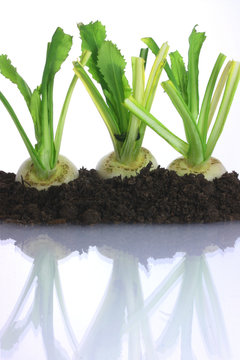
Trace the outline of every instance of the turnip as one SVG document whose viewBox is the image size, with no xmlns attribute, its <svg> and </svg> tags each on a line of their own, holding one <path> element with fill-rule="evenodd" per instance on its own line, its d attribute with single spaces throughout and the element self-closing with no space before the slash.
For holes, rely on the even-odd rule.
<svg viewBox="0 0 240 360">
<path fill-rule="evenodd" d="M 240 77 L 240 63 L 235 61 L 228 61 L 217 84 L 218 76 L 225 60 L 226 56 L 220 53 L 216 61 L 209 79 L 200 109 L 199 108 L 198 70 L 199 56 L 202 45 L 206 38 L 205 33 L 197 32 L 195 26 L 189 38 L 188 69 L 186 70 L 182 57 L 178 51 L 170 53 L 171 67 L 168 63 L 164 66 L 170 80 L 162 82 L 162 87 L 168 95 L 183 121 L 186 138 L 187 142 L 181 139 L 170 131 L 132 96 L 125 99 L 125 105 L 127 109 L 149 126 L 180 153 L 183 157 L 173 161 L 168 168 L 175 171 L 180 175 L 191 173 L 197 174 L 202 173 L 206 179 L 211 180 L 216 177 L 220 177 L 226 170 L 220 161 L 211 157 L 216 144 L 221 134 L 234 97 Z M 144 38 L 143 41 L 147 44 L 154 54 L 158 54 L 159 48 L 153 38 Z M 209 135 L 210 126 L 220 98 L 221 100 L 216 118 Z"/>
<path fill-rule="evenodd" d="M 159 50 L 152 68 L 145 89 L 145 68 L 147 56 L 146 49 L 141 49 L 140 57 L 132 57 L 132 90 L 125 75 L 126 62 L 116 45 L 106 39 L 106 34 L 105 27 L 98 21 L 87 25 L 79 24 L 80 36 L 82 40 L 82 55 L 79 62 L 74 62 L 74 70 L 76 74 L 81 80 L 97 108 L 107 127 L 110 134 L 114 149 L 114 151 L 100 160 L 97 169 L 100 175 L 105 178 L 108 178 L 121 175 L 122 177 L 135 175 L 151 161 L 153 168 L 157 166 L 157 162 L 151 153 L 142 146 L 146 125 L 133 115 L 123 106 L 123 102 L 126 96 L 132 94 L 147 111 L 150 111 L 158 82 L 164 65 L 169 46 L 165 42 Z M 92 80 L 91 77 L 100 85 L 105 99 L 99 91 Z M 89 75 L 82 64 L 85 62 L 89 70 Z M 88 62 L 82 60 L 88 57 Z"/>
<path fill-rule="evenodd" d="M 72 45 L 72 37 L 64 33 L 61 28 L 57 28 L 50 43 L 48 43 L 47 50 L 46 61 L 43 73 L 41 85 L 32 92 L 28 85 L 18 73 L 16 69 L 6 55 L 0 55 L 0 73 L 11 81 L 16 84 L 26 103 L 34 124 L 35 135 L 37 143 L 34 147 L 30 141 L 17 116 L 12 107 L 1 91 L 0 94 L 0 99 L 12 118 L 27 148 L 30 158 L 21 165 L 16 177 L 16 181 L 22 181 L 27 185 L 35 187 L 40 190 L 45 189 L 52 185 L 59 185 L 62 183 L 66 183 L 78 177 L 78 169 L 68 160 L 59 154 L 65 120 L 69 104 L 73 90 L 77 81 L 76 75 L 71 82 L 63 105 L 55 135 L 53 128 L 53 93 L 54 79 L 56 74 L 67 57 Z"/>
</svg>

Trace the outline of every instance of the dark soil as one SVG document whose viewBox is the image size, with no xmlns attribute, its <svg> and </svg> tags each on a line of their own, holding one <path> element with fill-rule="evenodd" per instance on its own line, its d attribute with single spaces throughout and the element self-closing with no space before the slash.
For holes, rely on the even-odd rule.
<svg viewBox="0 0 240 360">
<path fill-rule="evenodd" d="M 125 223 L 204 223 L 224 221 L 240 220 L 240 181 L 236 173 L 226 173 L 222 177 L 211 182 L 204 179 L 203 175 L 186 175 L 180 178 L 175 172 L 160 168 L 150 171 L 150 164 L 138 176 L 122 180 L 119 176 L 105 181 L 99 177 L 95 170 L 80 169 L 79 178 L 72 182 L 58 187 L 52 187 L 45 191 L 38 191 L 23 184 L 15 182 L 15 174 L 11 173 L 0 172 L 0 221 L 23 223 L 43 223 L 47 224 L 68 223 L 76 224 Z"/>
</svg>

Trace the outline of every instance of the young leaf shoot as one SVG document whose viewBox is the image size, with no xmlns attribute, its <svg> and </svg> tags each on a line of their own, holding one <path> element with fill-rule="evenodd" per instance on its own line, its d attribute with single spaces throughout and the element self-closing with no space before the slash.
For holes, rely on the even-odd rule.
<svg viewBox="0 0 240 360">
<path fill-rule="evenodd" d="M 57 28 L 50 43 L 48 43 L 46 60 L 42 78 L 42 83 L 32 92 L 30 88 L 19 74 L 6 55 L 0 55 L 0 73 L 17 86 L 25 101 L 33 121 L 36 140 L 37 141 L 35 146 L 31 143 L 16 114 L 5 96 L 0 91 L 0 99 L 14 122 L 27 148 L 30 158 L 24 162 L 17 173 L 16 180 L 21 182 L 22 180 L 28 185 L 38 188 L 39 190 L 47 188 L 52 185 L 57 185 L 68 182 L 78 177 L 78 172 L 74 165 L 67 159 L 59 154 L 63 130 L 67 111 L 74 87 L 77 81 L 76 75 L 71 82 L 63 105 L 55 135 L 53 129 L 53 93 L 54 79 L 56 74 L 60 69 L 62 64 L 67 58 L 72 45 L 72 37 L 64 33 L 61 28 Z"/>
<path fill-rule="evenodd" d="M 106 178 L 121 175 L 121 177 L 135 175 L 151 161 L 154 168 L 157 164 L 156 161 L 148 150 L 142 147 L 142 144 L 146 126 L 139 118 L 132 114 L 123 105 L 124 99 L 131 95 L 148 111 L 150 111 L 158 82 L 164 65 L 168 50 L 168 46 L 165 42 L 159 50 L 149 76 L 146 86 L 145 85 L 145 70 L 147 54 L 146 49 L 142 49 L 139 57 L 132 57 L 132 86 L 131 88 L 125 74 L 126 62 L 120 51 L 115 44 L 106 39 L 106 30 L 102 23 L 98 21 L 87 25 L 81 24 L 78 25 L 82 42 L 82 56 L 79 62 L 74 62 L 74 69 L 75 73 L 82 81 L 105 123 L 109 132 L 113 144 L 114 152 L 104 157 L 99 163 L 97 167 L 99 174 Z M 81 60 L 87 52 L 90 56 L 87 62 L 88 71 L 85 70 L 84 65 Z M 103 93 L 101 94 L 98 89 L 99 84 Z"/>
<path fill-rule="evenodd" d="M 166 61 L 165 69 L 169 79 L 161 84 L 183 121 L 186 139 L 186 141 L 182 140 L 171 132 L 145 108 L 135 99 L 131 96 L 125 99 L 125 107 L 164 139 L 183 156 L 170 164 L 168 169 L 175 170 L 180 176 L 189 173 L 201 173 L 209 180 L 222 175 L 226 170 L 219 160 L 211 157 L 217 141 L 221 134 L 235 94 L 240 78 L 240 63 L 235 61 L 230 61 L 226 64 L 219 79 L 220 71 L 227 56 L 220 53 L 215 63 L 208 82 L 202 102 L 201 107 L 199 105 L 199 88 L 198 84 L 199 66 L 199 57 L 202 46 L 206 38 L 205 33 L 197 32 L 195 26 L 189 38 L 188 68 L 186 69 L 183 58 L 178 51 L 173 52 L 169 54 L 170 60 L 170 64 Z M 152 51 L 156 55 L 159 50 L 158 44 L 151 38 L 144 38 L 143 41 Z M 210 126 L 219 101 L 220 103 L 215 120 L 210 132 Z"/>
</svg>

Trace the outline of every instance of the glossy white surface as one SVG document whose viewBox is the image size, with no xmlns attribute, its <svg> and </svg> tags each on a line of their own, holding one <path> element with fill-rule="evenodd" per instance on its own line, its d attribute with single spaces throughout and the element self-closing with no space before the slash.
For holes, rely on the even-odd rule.
<svg viewBox="0 0 240 360">
<path fill-rule="evenodd" d="M 25 360 L 66 359 L 106 360 L 173 359 L 239 359 L 240 301 L 240 224 L 236 222 L 204 225 L 124 226 L 98 226 L 88 227 L 66 226 L 51 227 L 35 226 L 26 227 L 14 225 L 0 224 L 0 331 L 1 359 Z"/>
</svg>

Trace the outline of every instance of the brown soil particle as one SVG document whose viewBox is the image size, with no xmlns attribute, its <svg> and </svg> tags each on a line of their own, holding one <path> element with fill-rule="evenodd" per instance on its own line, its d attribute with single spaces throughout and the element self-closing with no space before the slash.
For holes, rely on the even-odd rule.
<svg viewBox="0 0 240 360">
<path fill-rule="evenodd" d="M 240 220 L 240 180 L 235 172 L 225 173 L 222 177 L 211 182 L 206 180 L 202 175 L 187 175 L 180 177 L 174 172 L 159 167 L 151 172 L 149 164 L 138 176 L 122 180 L 120 177 L 104 180 L 100 178 L 95 170 L 80 169 L 78 178 L 70 183 L 40 191 L 28 187 L 23 184 L 15 182 L 15 174 L 11 173 L 0 172 L 0 220 L 21 223 L 43 223 L 48 224 L 61 223 L 84 224 L 111 223 L 202 223 L 222 221 Z"/>
</svg>

